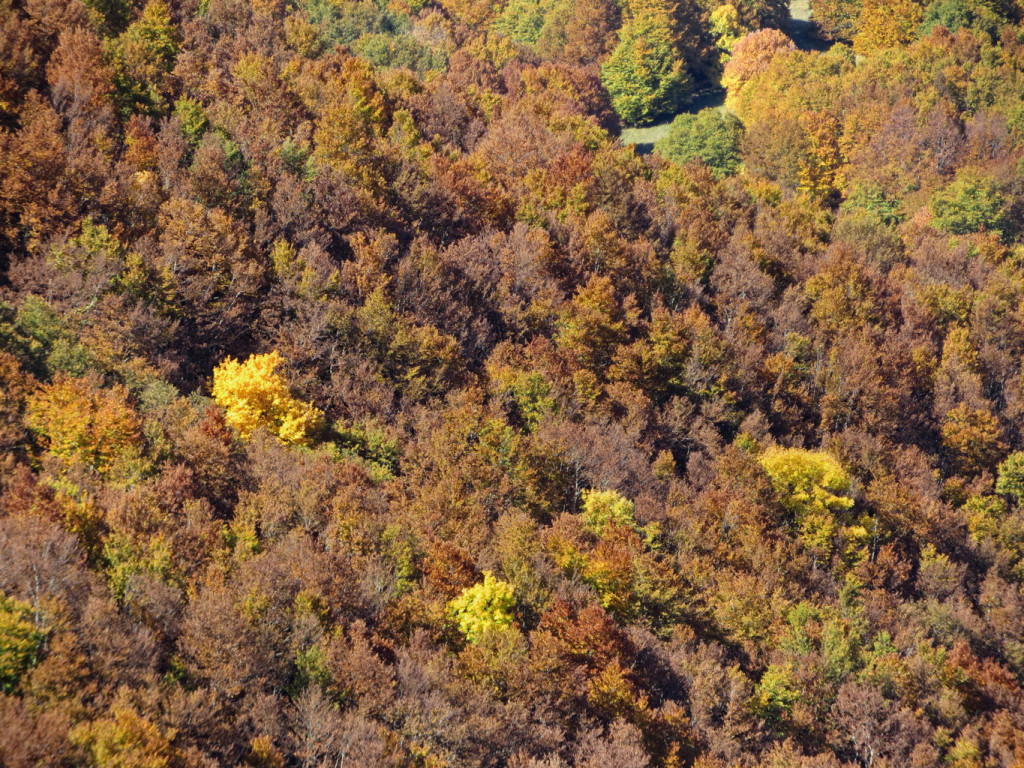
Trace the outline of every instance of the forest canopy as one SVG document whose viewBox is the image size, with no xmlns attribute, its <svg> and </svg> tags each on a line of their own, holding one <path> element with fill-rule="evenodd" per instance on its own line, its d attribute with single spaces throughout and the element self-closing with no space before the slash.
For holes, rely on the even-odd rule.
<svg viewBox="0 0 1024 768">
<path fill-rule="evenodd" d="M 1024 764 L 1024 10 L 1018 0 L 811 0 L 811 22 L 774 0 L 0 0 L 0 767 L 109 768 L 378 768 L 1011 768 Z M 652 148 L 623 143 L 624 128 L 655 124 Z"/>
</svg>

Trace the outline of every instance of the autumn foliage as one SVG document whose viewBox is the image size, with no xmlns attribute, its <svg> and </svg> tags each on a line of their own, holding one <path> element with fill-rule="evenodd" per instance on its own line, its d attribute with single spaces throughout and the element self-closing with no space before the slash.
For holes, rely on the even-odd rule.
<svg viewBox="0 0 1024 768">
<path fill-rule="evenodd" d="M 258 428 L 265 428 L 285 443 L 308 444 L 324 420 L 322 412 L 292 396 L 285 381 L 277 371 L 282 359 L 275 351 L 268 354 L 251 356 L 243 364 L 230 357 L 214 369 L 211 392 L 218 405 L 224 408 L 227 423 L 237 429 L 242 438 L 247 438 Z"/>
<path fill-rule="evenodd" d="M 814 0 L 812 24 L 791 24 L 780 0 L 507 0 L 0 0 L 0 764 L 5 768 L 316 768 L 1019 768 L 1024 760 L 1024 46 L 1019 3 Z M 655 123 L 653 147 L 622 143 L 630 124 Z"/>
</svg>

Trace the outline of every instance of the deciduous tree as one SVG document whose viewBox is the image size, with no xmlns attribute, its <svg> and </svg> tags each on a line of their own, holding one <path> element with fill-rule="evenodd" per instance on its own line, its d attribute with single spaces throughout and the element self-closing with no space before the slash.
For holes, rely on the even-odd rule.
<svg viewBox="0 0 1024 768">
<path fill-rule="evenodd" d="M 285 443 L 310 444 L 323 424 L 323 413 L 314 407 L 293 397 L 284 379 L 276 370 L 282 361 L 276 351 L 268 354 L 252 355 L 243 363 L 230 357 L 214 369 L 212 393 L 218 404 L 225 408 L 227 422 L 238 430 L 242 438 L 248 438 L 257 428 L 265 428 Z"/>
<path fill-rule="evenodd" d="M 449 602 L 448 609 L 456 623 L 457 628 L 470 643 L 478 642 L 486 632 L 510 628 L 514 620 L 515 597 L 511 585 L 494 577 L 493 573 L 485 572 L 483 582 L 463 590 L 458 597 Z"/>
<path fill-rule="evenodd" d="M 661 116 L 675 112 L 686 101 L 692 89 L 690 74 L 673 38 L 673 22 L 670 9 L 657 3 L 645 3 L 638 11 L 635 17 L 627 21 L 620 31 L 620 42 L 602 68 L 602 81 L 611 96 L 613 107 L 626 125 L 646 124 Z"/>
<path fill-rule="evenodd" d="M 101 473 L 108 473 L 138 458 L 141 421 L 129 402 L 127 390 L 121 385 L 102 387 L 97 376 L 75 379 L 60 374 L 54 382 L 42 387 L 30 397 L 26 420 L 28 425 L 41 439 L 46 450 L 58 458 L 69 468 L 77 460 Z"/>
</svg>

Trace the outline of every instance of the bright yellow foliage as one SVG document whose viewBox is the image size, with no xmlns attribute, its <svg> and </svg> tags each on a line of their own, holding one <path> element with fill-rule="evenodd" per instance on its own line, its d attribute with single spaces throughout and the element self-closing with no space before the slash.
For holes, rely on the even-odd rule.
<svg viewBox="0 0 1024 768">
<path fill-rule="evenodd" d="M 463 590 L 460 596 L 450 601 L 448 605 L 449 612 L 453 615 L 459 629 L 470 643 L 474 642 L 489 629 L 505 629 L 512 626 L 514 617 L 512 612 L 515 604 L 514 591 L 511 584 L 496 579 L 491 572 L 485 572 L 483 582 Z"/>
<path fill-rule="evenodd" d="M 258 428 L 265 428 L 285 443 L 309 445 L 312 435 L 323 425 L 323 411 L 292 397 L 285 380 L 275 371 L 282 360 L 276 351 L 268 354 L 250 356 L 243 364 L 230 357 L 214 369 L 213 378 L 213 397 L 225 409 L 227 422 L 238 430 L 242 438 L 247 438 Z"/>
<path fill-rule="evenodd" d="M 728 60 L 728 55 L 743 36 L 751 31 L 744 26 L 740 19 L 739 13 L 733 4 L 725 4 L 715 9 L 710 15 L 710 32 L 715 39 L 717 46 L 724 52 L 723 62 Z"/>
<path fill-rule="evenodd" d="M 879 50 L 908 44 L 914 40 L 916 30 L 921 21 L 923 14 L 922 5 L 914 0 L 862 0 L 861 9 L 857 23 L 858 31 L 853 40 L 854 50 L 861 55 L 869 55 Z"/>
<path fill-rule="evenodd" d="M 845 181 L 842 170 L 843 160 L 840 144 L 842 128 L 838 120 L 827 112 L 807 111 L 800 116 L 799 123 L 804 130 L 808 145 L 806 155 L 801 160 L 799 170 L 799 190 L 808 194 L 813 199 L 827 203 L 833 202 L 840 193 Z"/>
<path fill-rule="evenodd" d="M 849 495 L 852 483 L 850 477 L 836 458 L 827 453 L 795 448 L 774 447 L 765 451 L 760 458 L 760 463 L 769 476 L 783 506 L 793 514 L 800 531 L 801 538 L 807 546 L 827 552 L 831 552 L 832 542 L 839 529 L 835 515 L 850 509 L 855 503 Z"/>
<path fill-rule="evenodd" d="M 635 509 L 633 502 L 613 490 L 604 491 L 595 489 L 589 489 L 582 492 L 582 507 L 583 521 L 586 528 L 600 537 L 611 523 L 631 527 L 635 525 L 634 513 Z"/>
</svg>

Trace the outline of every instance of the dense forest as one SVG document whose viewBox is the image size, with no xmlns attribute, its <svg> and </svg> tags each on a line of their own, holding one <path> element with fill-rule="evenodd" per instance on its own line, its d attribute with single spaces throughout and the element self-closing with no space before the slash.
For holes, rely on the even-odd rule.
<svg viewBox="0 0 1024 768">
<path fill-rule="evenodd" d="M 1024 9 L 1019 0 L 813 0 L 815 45 L 800 45 L 782 0 L 82 0 L 0 0 L 0 764 L 4 768 L 457 767 L 560 768 L 1020 768 L 1024 760 Z M 622 128 L 676 119 L 648 155 L 619 140 Z"/>
</svg>

